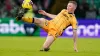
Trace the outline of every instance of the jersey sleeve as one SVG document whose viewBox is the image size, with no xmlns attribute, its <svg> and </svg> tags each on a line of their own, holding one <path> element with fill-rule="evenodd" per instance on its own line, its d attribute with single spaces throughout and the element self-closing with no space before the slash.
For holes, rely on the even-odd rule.
<svg viewBox="0 0 100 56">
<path fill-rule="evenodd" d="M 67 10 L 65 9 L 64 9 L 60 12 L 63 13 Z"/>
<path fill-rule="evenodd" d="M 76 18 L 74 18 L 72 22 L 72 28 L 75 30 L 77 30 L 78 25 L 77 22 Z"/>
</svg>

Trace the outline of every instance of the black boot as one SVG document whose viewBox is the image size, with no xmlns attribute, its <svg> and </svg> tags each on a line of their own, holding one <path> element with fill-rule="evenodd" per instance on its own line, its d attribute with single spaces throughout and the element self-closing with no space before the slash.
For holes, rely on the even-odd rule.
<svg viewBox="0 0 100 56">
<path fill-rule="evenodd" d="M 45 48 L 40 50 L 41 51 L 46 51 L 46 52 L 50 50 L 50 48 Z"/>
<path fill-rule="evenodd" d="M 20 7 L 18 10 L 16 20 L 21 20 L 24 15 L 29 9 Z"/>
</svg>

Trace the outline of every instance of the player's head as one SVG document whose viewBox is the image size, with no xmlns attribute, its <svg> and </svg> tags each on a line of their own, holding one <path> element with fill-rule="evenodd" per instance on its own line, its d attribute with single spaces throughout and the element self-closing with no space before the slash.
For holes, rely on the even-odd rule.
<svg viewBox="0 0 100 56">
<path fill-rule="evenodd" d="M 67 7 L 68 12 L 69 12 L 73 13 L 77 7 L 77 3 L 74 1 L 69 1 Z"/>
</svg>

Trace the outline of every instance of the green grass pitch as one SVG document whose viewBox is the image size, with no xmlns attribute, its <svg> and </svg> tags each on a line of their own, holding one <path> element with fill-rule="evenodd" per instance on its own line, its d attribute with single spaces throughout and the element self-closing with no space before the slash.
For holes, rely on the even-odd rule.
<svg viewBox="0 0 100 56">
<path fill-rule="evenodd" d="M 0 40 L 0 56 L 100 56 L 100 39 L 98 38 L 79 38 L 78 41 L 78 48 L 79 52 L 77 54 L 73 49 L 73 42 L 72 38 L 59 38 L 55 41 L 51 47 L 51 50 L 48 52 L 40 52 L 39 50 L 41 49 L 42 45 L 45 40 L 45 38 L 33 37 L 35 36 L 29 37 L 24 37 L 26 36 L 18 37 L 13 36 L 9 37 L 2 37 L 1 35 Z"/>
</svg>

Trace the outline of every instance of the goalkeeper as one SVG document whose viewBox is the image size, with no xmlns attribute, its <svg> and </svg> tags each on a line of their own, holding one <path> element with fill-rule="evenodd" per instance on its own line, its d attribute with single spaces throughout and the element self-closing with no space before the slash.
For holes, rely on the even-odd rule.
<svg viewBox="0 0 100 56">
<path fill-rule="evenodd" d="M 75 51 L 78 52 L 77 47 L 77 22 L 76 18 L 74 14 L 74 12 L 77 6 L 77 3 L 74 1 L 69 1 L 68 5 L 67 5 L 66 9 L 64 9 L 57 15 L 50 14 L 44 11 L 45 10 L 40 10 L 38 11 L 40 15 L 41 14 L 45 16 L 49 16 L 48 17 L 52 18 L 52 20 L 48 20 L 43 18 L 39 18 L 33 17 L 34 18 L 29 17 L 25 17 L 24 15 L 27 11 L 28 10 L 32 9 L 33 7 L 32 6 L 32 2 L 31 1 L 26 3 L 25 0 L 22 6 L 22 8 L 19 12 L 17 18 L 16 16 L 16 20 L 21 20 L 25 22 L 32 23 L 33 23 L 39 26 L 45 30 L 48 34 L 48 35 L 45 42 L 44 43 L 42 49 L 39 51 L 48 51 L 49 50 L 51 45 L 56 39 L 58 37 L 62 35 L 62 33 L 67 27 L 72 26 L 73 30 L 73 34 L 74 48 Z M 27 3 L 27 7 L 26 5 Z"/>
</svg>

